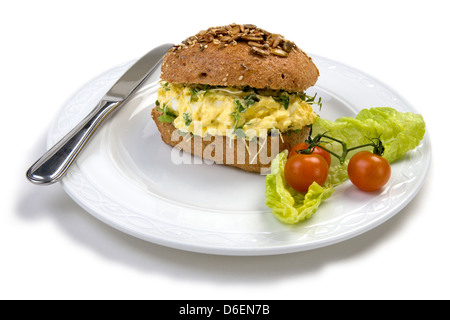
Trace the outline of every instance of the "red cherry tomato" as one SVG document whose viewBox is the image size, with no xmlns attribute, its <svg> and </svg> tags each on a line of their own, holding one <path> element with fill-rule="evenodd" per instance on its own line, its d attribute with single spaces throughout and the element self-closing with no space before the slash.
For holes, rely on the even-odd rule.
<svg viewBox="0 0 450 320">
<path fill-rule="evenodd" d="M 331 155 L 326 151 L 318 146 L 312 149 L 312 154 L 317 154 L 321 156 L 325 159 L 329 167 L 331 164 Z M 306 143 L 305 142 L 298 144 L 291 149 L 288 157 L 298 154 L 297 151 L 304 150 L 308 148 L 310 146 Z"/>
<path fill-rule="evenodd" d="M 360 151 L 351 158 L 348 165 L 348 175 L 353 184 L 363 191 L 375 191 L 381 189 L 389 180 L 391 173 L 391 168 L 389 162 L 384 158 L 368 151 Z"/>
<path fill-rule="evenodd" d="M 284 171 L 286 181 L 291 187 L 300 192 L 307 192 L 310 185 L 314 182 L 316 182 L 320 185 L 324 184 L 328 175 L 328 164 L 324 158 L 316 154 L 297 154 L 288 158 Z"/>
</svg>

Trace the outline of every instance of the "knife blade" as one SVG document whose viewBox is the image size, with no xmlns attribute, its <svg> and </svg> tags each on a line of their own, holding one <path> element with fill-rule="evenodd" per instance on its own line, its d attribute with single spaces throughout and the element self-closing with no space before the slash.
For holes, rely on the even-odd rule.
<svg viewBox="0 0 450 320">
<path fill-rule="evenodd" d="M 27 179 L 33 183 L 40 185 L 48 185 L 57 182 L 64 176 L 71 165 L 100 125 L 112 112 L 124 104 L 127 100 L 145 81 L 156 69 L 159 64 L 168 50 L 174 46 L 173 44 L 163 44 L 153 49 L 142 57 L 130 67 L 108 91 L 91 112 L 67 134 L 52 147 L 29 168 L 26 173 Z"/>
</svg>

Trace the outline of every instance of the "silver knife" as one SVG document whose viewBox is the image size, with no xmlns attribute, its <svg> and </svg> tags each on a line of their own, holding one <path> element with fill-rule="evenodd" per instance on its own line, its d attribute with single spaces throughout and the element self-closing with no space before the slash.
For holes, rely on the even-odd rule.
<svg viewBox="0 0 450 320">
<path fill-rule="evenodd" d="M 51 184 L 59 180 L 63 177 L 82 149 L 105 118 L 114 110 L 123 105 L 130 96 L 155 70 L 168 50 L 174 46 L 173 44 L 164 44 L 155 48 L 142 57 L 127 70 L 104 96 L 93 110 L 65 136 L 50 149 L 29 168 L 26 174 L 27 178 L 32 182 L 41 185 L 46 185 Z"/>
</svg>

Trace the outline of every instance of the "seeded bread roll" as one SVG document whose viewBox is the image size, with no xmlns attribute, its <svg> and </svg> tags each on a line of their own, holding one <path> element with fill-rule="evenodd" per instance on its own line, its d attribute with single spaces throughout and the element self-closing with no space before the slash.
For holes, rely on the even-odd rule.
<svg viewBox="0 0 450 320">
<path fill-rule="evenodd" d="M 201 31 L 172 48 L 164 57 L 161 69 L 161 80 L 165 82 L 158 92 L 158 100 L 151 114 L 164 142 L 169 145 L 211 161 L 239 168 L 251 172 L 267 173 L 270 169 L 271 162 L 278 153 L 306 140 L 310 132 L 310 124 L 314 121 L 315 115 L 311 107 L 311 97 L 306 96 L 304 91 L 315 84 L 319 76 L 319 71 L 309 56 L 302 51 L 295 43 L 278 34 L 274 34 L 253 25 L 230 24 L 226 26 L 214 27 Z M 195 131 L 195 125 L 200 123 L 204 127 L 205 131 Z M 264 134 L 256 134 L 259 130 L 265 130 Z M 177 93 L 171 97 L 169 91 Z"/>
<path fill-rule="evenodd" d="M 260 89 L 282 90 L 292 92 L 302 92 L 316 83 L 319 75 L 319 71 L 311 59 L 293 43 L 286 40 L 279 35 L 274 35 L 258 28 L 253 28 L 258 36 L 242 36 L 230 41 L 230 35 L 222 36 L 216 34 L 215 38 L 209 38 L 210 31 L 201 32 L 197 35 L 186 40 L 184 45 L 177 46 L 168 53 L 163 59 L 161 79 L 171 83 L 182 84 L 190 83 L 223 86 L 250 87 Z M 227 42 L 219 40 L 225 38 Z M 228 31 L 231 35 L 233 31 Z"/>
</svg>

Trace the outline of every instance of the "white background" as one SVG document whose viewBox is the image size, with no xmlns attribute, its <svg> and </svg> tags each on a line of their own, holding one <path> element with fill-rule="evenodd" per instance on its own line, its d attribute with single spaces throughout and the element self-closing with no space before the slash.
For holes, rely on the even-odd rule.
<svg viewBox="0 0 450 320">
<path fill-rule="evenodd" d="M 1 177 L 0 250 L 0 298 L 5 299 L 450 299 L 450 214 L 448 204 L 450 178 L 447 147 L 450 137 L 449 90 L 450 58 L 448 8 L 447 1 L 383 1 L 192 1 L 53 1 L 3 1 L 1 5 L 1 101 Z M 163 247 L 142 241 L 120 232 L 98 221 L 78 206 L 62 189 L 60 184 L 44 187 L 33 185 L 25 179 L 25 171 L 45 150 L 48 127 L 59 109 L 74 92 L 97 75 L 119 64 L 139 57 L 160 43 L 171 42 L 178 43 L 202 29 L 234 22 L 255 24 L 270 31 L 283 34 L 307 52 L 342 62 L 373 76 L 397 91 L 424 116 L 432 143 L 433 156 L 428 178 L 416 198 L 403 210 L 384 224 L 358 237 L 324 248 L 286 255 L 259 257 L 234 257 L 197 254 Z"/>
</svg>

